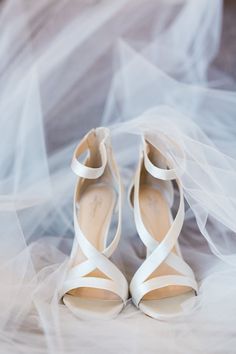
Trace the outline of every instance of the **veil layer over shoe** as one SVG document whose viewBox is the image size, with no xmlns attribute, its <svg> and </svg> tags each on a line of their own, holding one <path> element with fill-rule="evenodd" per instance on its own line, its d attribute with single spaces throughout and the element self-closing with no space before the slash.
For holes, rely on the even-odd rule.
<svg viewBox="0 0 236 354">
<path fill-rule="evenodd" d="M 149 1 L 137 0 L 92 0 L 64 1 L 46 0 L 30 2 L 26 0 L 9 0 L 0 2 L 0 167 L 0 279 L 1 283 L 0 302 L 0 353 L 72 353 L 111 352 L 122 353 L 163 352 L 187 353 L 197 351 L 209 353 L 223 352 L 232 353 L 236 343 L 234 334 L 236 306 L 234 299 L 236 295 L 235 275 L 236 253 L 235 223 L 236 207 L 236 133 L 235 118 L 236 108 L 235 81 L 211 64 L 219 51 L 223 12 L 222 1 L 194 0 Z M 121 167 L 125 184 L 129 185 L 139 154 L 139 138 L 143 132 L 150 134 L 153 144 L 161 147 L 168 155 L 177 171 L 185 192 L 186 204 L 186 219 L 180 239 L 184 257 L 194 270 L 200 286 L 195 312 L 165 325 L 146 317 L 135 309 L 130 302 L 117 319 L 111 322 L 89 321 L 84 323 L 73 317 L 59 301 L 58 292 L 65 277 L 66 265 L 73 239 L 72 204 L 74 177 L 69 167 L 73 150 L 78 141 L 89 129 L 101 125 L 110 126 L 116 157 Z M 132 214 L 125 204 L 123 216 L 123 238 L 113 260 L 129 280 L 145 256 L 132 222 Z"/>
</svg>

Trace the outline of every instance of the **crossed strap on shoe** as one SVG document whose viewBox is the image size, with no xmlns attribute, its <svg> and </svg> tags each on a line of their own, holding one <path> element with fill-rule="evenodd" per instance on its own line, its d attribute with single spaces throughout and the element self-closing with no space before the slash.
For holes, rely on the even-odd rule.
<svg viewBox="0 0 236 354">
<path fill-rule="evenodd" d="M 185 286 L 190 287 L 197 292 L 198 287 L 192 270 L 182 258 L 182 257 L 173 252 L 173 249 L 176 244 L 184 222 L 184 196 L 182 187 L 177 177 L 174 169 L 165 169 L 155 166 L 149 159 L 146 149 L 143 150 L 143 159 L 141 159 L 140 166 L 135 177 L 134 186 L 133 204 L 134 208 L 134 216 L 137 229 L 140 237 L 147 248 L 147 255 L 149 255 L 134 275 L 130 285 L 130 289 L 134 303 L 137 307 L 144 296 L 149 292 L 172 285 Z M 161 180 L 168 181 L 176 180 L 178 186 L 180 199 L 177 213 L 169 230 L 162 241 L 160 242 L 153 238 L 146 228 L 142 220 L 139 201 L 140 171 L 143 162 L 147 171 L 154 177 Z M 149 278 L 151 275 L 163 262 L 177 271 L 180 274 L 172 275 L 166 275 Z"/>
<path fill-rule="evenodd" d="M 76 199 L 74 202 L 74 221 L 75 235 L 78 245 L 87 259 L 81 263 L 70 268 L 64 283 L 62 291 L 64 294 L 73 289 L 85 287 L 90 288 L 103 289 L 114 293 L 120 297 L 125 304 L 128 296 L 128 284 L 123 274 L 109 259 L 117 247 L 120 238 L 121 230 L 121 219 L 122 197 L 122 186 L 118 170 L 113 159 L 110 150 L 108 157 L 109 141 L 109 137 L 106 135 L 99 145 L 99 147 L 101 158 L 101 166 L 96 168 L 86 166 L 87 159 L 85 160 L 85 164 L 83 164 L 78 161 L 78 157 L 89 149 L 87 137 L 86 135 L 77 147 L 74 154 L 72 162 L 72 169 L 79 178 L 90 179 L 98 179 L 103 173 L 108 163 L 110 163 L 115 172 L 116 182 L 118 194 L 117 206 L 118 216 L 118 223 L 115 235 L 111 243 L 100 252 L 91 244 L 83 233 L 79 225 L 76 213 Z M 89 273 L 99 269 L 104 274 L 104 278 L 90 276 Z M 93 134 L 92 130 L 89 134 Z"/>
</svg>

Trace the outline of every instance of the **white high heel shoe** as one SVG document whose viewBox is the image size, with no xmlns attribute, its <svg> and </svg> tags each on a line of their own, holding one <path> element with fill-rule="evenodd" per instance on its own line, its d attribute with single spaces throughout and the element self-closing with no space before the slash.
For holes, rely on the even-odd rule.
<svg viewBox="0 0 236 354">
<path fill-rule="evenodd" d="M 75 237 L 69 263 L 69 269 L 61 293 L 64 304 L 77 316 L 84 319 L 93 318 L 98 318 L 109 319 L 115 317 L 123 308 L 128 296 L 128 285 L 124 276 L 118 268 L 113 264 L 109 258 L 115 250 L 119 241 L 121 230 L 122 186 L 118 169 L 113 157 L 110 141 L 110 134 L 108 128 L 98 128 L 89 132 L 83 139 L 77 147 L 74 154 L 72 162 L 72 169 L 78 177 L 74 197 L 74 219 Z M 118 222 L 116 234 L 108 246 L 108 232 L 114 211 L 118 211 Z M 88 150 L 89 155 L 83 164 L 78 161 L 78 157 Z"/>
<path fill-rule="evenodd" d="M 192 308 L 194 301 L 193 297 L 197 294 L 198 288 L 193 272 L 186 262 L 183 260 L 178 243 L 178 238 L 181 231 L 184 220 L 184 197 L 181 184 L 177 177 L 174 169 L 168 169 L 168 162 L 161 152 L 149 142 L 147 137 L 143 139 L 142 153 L 140 159 L 138 168 L 135 177 L 134 184 L 131 188 L 131 200 L 134 211 L 135 224 L 140 237 L 146 247 L 147 253 L 146 259 L 134 275 L 130 285 L 130 290 L 134 304 L 146 314 L 153 318 L 161 320 L 165 320 L 180 314 L 183 310 L 182 304 L 187 300 L 190 300 L 190 308 Z M 173 202 L 173 186 L 171 182 L 175 180 L 179 190 L 180 197 L 178 210 L 174 220 L 171 213 L 171 209 Z"/>
</svg>

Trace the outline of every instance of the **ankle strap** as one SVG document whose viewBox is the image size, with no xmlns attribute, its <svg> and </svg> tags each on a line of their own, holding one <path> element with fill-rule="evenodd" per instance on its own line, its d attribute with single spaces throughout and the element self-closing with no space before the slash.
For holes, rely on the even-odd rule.
<svg viewBox="0 0 236 354">
<path fill-rule="evenodd" d="M 104 172 L 107 162 L 107 153 L 105 143 L 107 136 L 106 134 L 99 144 L 99 150 L 101 157 L 101 166 L 99 167 L 94 168 L 92 167 L 86 166 L 86 162 L 88 159 L 89 153 L 85 160 L 85 164 L 82 164 L 82 163 L 78 161 L 79 155 L 80 156 L 87 151 L 89 152 L 90 149 L 89 142 L 90 139 L 97 139 L 96 132 L 95 130 L 92 130 L 83 138 L 76 148 L 74 152 L 72 160 L 71 167 L 73 171 L 77 176 L 88 179 L 96 179 L 100 177 Z"/>
<path fill-rule="evenodd" d="M 154 177 L 158 179 L 164 180 L 166 181 L 170 180 L 174 180 L 178 177 L 176 177 L 176 173 L 174 169 L 166 169 L 160 168 L 154 165 L 149 158 L 148 154 L 149 152 L 149 150 L 147 142 L 144 139 L 144 147 L 143 151 L 144 163 L 146 170 Z"/>
</svg>

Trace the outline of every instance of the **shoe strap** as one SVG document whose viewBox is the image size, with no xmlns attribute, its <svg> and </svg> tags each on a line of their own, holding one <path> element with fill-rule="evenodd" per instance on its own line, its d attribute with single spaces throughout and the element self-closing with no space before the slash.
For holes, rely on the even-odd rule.
<svg viewBox="0 0 236 354">
<path fill-rule="evenodd" d="M 109 135 L 106 135 L 99 145 L 99 148 L 101 156 L 101 166 L 99 167 L 93 168 L 86 165 L 88 163 L 89 159 L 89 154 L 88 155 L 86 159 L 84 164 L 77 159 L 87 151 L 89 153 L 90 149 L 90 146 L 89 141 L 95 139 L 96 137 L 95 133 L 96 134 L 94 129 L 87 134 L 85 136 L 78 145 L 75 150 L 73 156 L 71 164 L 71 167 L 74 173 L 78 176 L 82 178 L 92 179 L 96 179 L 100 177 L 104 172 L 107 162 L 107 157 L 106 146 L 105 146 L 108 136 Z"/>
<path fill-rule="evenodd" d="M 61 290 L 61 296 L 62 296 L 72 289 L 84 287 L 98 288 L 110 291 L 118 295 L 125 304 L 128 296 L 128 285 L 126 279 L 122 273 L 111 260 L 107 257 L 107 253 L 111 253 L 111 248 L 107 248 L 102 252 L 99 251 L 91 244 L 83 233 L 79 225 L 76 213 L 74 209 L 74 218 L 75 236 L 81 250 L 86 257 L 86 261 L 69 269 Z M 92 277 L 87 275 L 96 269 L 99 269 L 104 274 L 104 278 Z M 116 241 L 120 235 L 120 229 L 115 236 Z"/>
<path fill-rule="evenodd" d="M 134 215 L 136 227 L 140 237 L 150 253 L 156 252 L 158 248 L 158 257 L 155 264 L 157 268 L 167 257 L 172 250 L 176 243 L 183 225 L 185 212 L 184 209 L 184 199 L 183 190 L 181 185 L 177 179 L 177 185 L 179 189 L 179 196 L 180 196 L 178 209 L 175 217 L 170 228 L 165 237 L 161 242 L 158 242 L 149 232 L 145 226 L 142 219 L 139 198 L 140 175 L 140 171 L 142 163 L 142 160 L 140 160 L 140 165 L 136 174 L 135 180 L 134 191 Z M 157 263 L 158 258 L 159 262 Z"/>
<path fill-rule="evenodd" d="M 134 292 L 133 299 L 137 307 L 143 297 L 148 293 L 152 291 L 173 285 L 190 287 L 197 292 L 198 287 L 196 282 L 194 278 L 185 276 L 183 275 L 169 275 L 165 276 L 161 276 L 152 278 L 147 280 L 147 281 L 140 283 L 138 287 L 136 287 Z"/>
<path fill-rule="evenodd" d="M 177 178 L 175 169 L 166 169 L 155 166 L 149 158 L 149 146 L 144 138 L 143 139 L 143 151 L 144 161 L 144 165 L 147 171 L 154 177 L 161 180 L 168 181 L 174 180 Z"/>
<path fill-rule="evenodd" d="M 118 195 L 117 205 L 118 219 L 116 232 L 114 238 L 106 248 L 101 252 L 94 247 L 88 240 L 82 231 L 79 225 L 76 210 L 76 204 L 74 201 L 74 219 L 75 237 L 78 245 L 86 258 L 84 262 L 74 266 L 69 270 L 62 289 L 62 295 L 74 288 L 86 287 L 99 288 L 111 291 L 116 294 L 125 302 L 128 296 L 128 284 L 122 272 L 113 264 L 109 258 L 113 253 L 117 247 L 121 233 L 122 211 L 122 201 L 123 187 L 119 171 L 110 148 L 109 144 L 105 144 L 109 137 L 107 135 L 104 140 L 103 145 L 105 150 L 104 155 L 105 156 L 104 163 L 109 165 L 115 182 Z M 104 278 L 100 278 L 88 276 L 87 275 L 96 269 L 99 269 L 104 274 Z M 79 148 L 82 144 L 81 151 L 86 150 L 86 136 L 83 143 L 83 141 L 79 144 Z M 76 171 L 79 176 L 85 178 L 85 175 L 81 173 L 82 170 L 79 165 L 79 171 L 76 165 Z M 91 172 L 92 171 L 86 169 L 86 176 Z M 95 174 L 92 173 L 91 177 L 86 177 L 87 178 L 95 178 Z M 100 172 L 96 175 L 99 177 Z M 75 155 L 77 160 L 78 155 Z"/>
<path fill-rule="evenodd" d="M 134 302 L 137 306 L 144 295 L 153 290 L 170 285 L 183 285 L 192 287 L 197 292 L 197 286 L 192 269 L 188 265 L 183 259 L 181 255 L 178 255 L 173 252 L 173 249 L 176 244 L 184 222 L 184 195 L 182 186 L 176 175 L 176 171 L 173 169 L 162 169 L 155 166 L 150 160 L 148 156 L 148 151 L 144 144 L 143 154 L 141 157 L 135 178 L 134 185 L 134 214 L 136 227 L 140 237 L 147 248 L 149 255 L 134 275 L 130 285 L 130 288 Z M 179 206 L 176 215 L 170 228 L 163 240 L 160 242 L 153 238 L 146 228 L 142 220 L 139 201 L 139 194 L 141 169 L 143 165 L 147 168 L 148 172 L 155 178 L 169 181 L 175 179 L 179 190 Z M 148 279 L 150 275 L 164 262 L 177 271 L 181 275 L 166 276 L 162 276 L 155 278 Z"/>
</svg>

